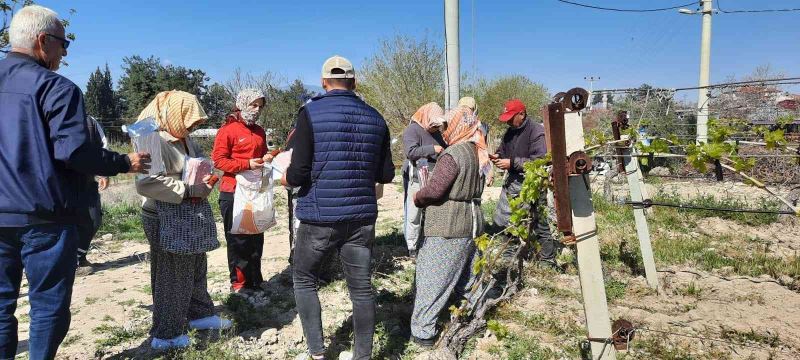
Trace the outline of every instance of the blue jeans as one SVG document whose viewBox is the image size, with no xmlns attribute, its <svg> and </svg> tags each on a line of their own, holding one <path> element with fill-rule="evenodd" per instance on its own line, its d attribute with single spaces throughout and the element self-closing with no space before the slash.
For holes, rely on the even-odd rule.
<svg viewBox="0 0 800 360">
<path fill-rule="evenodd" d="M 34 360 L 45 359 L 53 359 L 68 330 L 70 322 L 70 303 L 76 267 L 77 246 L 78 240 L 76 225 L 44 224 L 17 228 L 0 228 L 0 359 L 10 359 L 15 357 L 18 342 L 17 331 L 18 322 L 14 315 L 19 295 L 23 268 L 29 283 L 28 295 L 30 306 L 29 358 Z"/>
</svg>

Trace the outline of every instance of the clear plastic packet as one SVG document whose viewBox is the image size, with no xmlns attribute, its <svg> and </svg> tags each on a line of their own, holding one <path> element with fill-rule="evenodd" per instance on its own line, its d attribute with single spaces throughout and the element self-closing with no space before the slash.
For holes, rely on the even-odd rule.
<svg viewBox="0 0 800 360">
<path fill-rule="evenodd" d="M 159 126 L 155 119 L 151 117 L 138 121 L 131 125 L 127 126 L 123 129 L 130 136 L 135 152 L 149 153 L 151 157 L 150 168 L 145 175 L 157 175 L 165 172 L 165 166 L 161 152 L 161 138 L 159 132 Z"/>
<path fill-rule="evenodd" d="M 182 175 L 182 180 L 187 186 L 203 184 L 203 178 L 212 174 L 213 170 L 213 163 L 210 159 L 203 157 L 193 157 L 185 156 L 185 163 Z"/>
<path fill-rule="evenodd" d="M 418 174 L 418 178 L 420 183 L 420 188 L 425 187 L 428 181 L 429 173 L 429 164 L 428 160 L 423 158 L 416 161 L 416 165 Z"/>
<path fill-rule="evenodd" d="M 273 170 L 273 181 L 280 181 L 283 175 L 288 168 L 291 162 L 291 158 L 293 150 L 290 150 L 279 153 L 272 161 L 271 165 Z"/>
</svg>

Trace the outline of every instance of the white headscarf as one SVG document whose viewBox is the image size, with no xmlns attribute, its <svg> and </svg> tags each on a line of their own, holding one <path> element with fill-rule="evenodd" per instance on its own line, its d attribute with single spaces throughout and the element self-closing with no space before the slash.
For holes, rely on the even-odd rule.
<svg viewBox="0 0 800 360">
<path fill-rule="evenodd" d="M 240 111 L 241 117 L 244 122 L 249 125 L 253 124 L 256 120 L 258 112 L 249 108 L 250 104 L 259 99 L 265 99 L 265 95 L 260 90 L 254 89 L 242 89 L 237 95 L 235 104 L 237 109 Z"/>
</svg>

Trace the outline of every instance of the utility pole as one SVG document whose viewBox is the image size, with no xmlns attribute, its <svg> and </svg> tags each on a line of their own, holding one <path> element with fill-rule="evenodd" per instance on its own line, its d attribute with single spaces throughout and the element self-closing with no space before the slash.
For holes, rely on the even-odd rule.
<svg viewBox="0 0 800 360">
<path fill-rule="evenodd" d="M 446 45 L 446 71 L 445 108 L 449 109 L 456 106 L 460 97 L 460 62 L 459 39 L 459 0 L 445 0 L 445 23 Z"/>
<path fill-rule="evenodd" d="M 709 101 L 710 99 L 708 86 L 710 82 L 710 66 L 711 44 L 711 29 L 713 6 L 713 0 L 702 0 L 702 25 L 700 61 L 700 70 L 698 96 L 697 127 L 697 142 L 707 142 L 709 109 Z"/>
<path fill-rule="evenodd" d="M 589 77 L 584 77 L 584 80 L 588 81 L 590 90 L 589 91 L 590 96 L 589 97 L 589 109 L 591 110 L 593 106 L 593 83 L 600 80 L 600 77 L 588 76 Z"/>
</svg>

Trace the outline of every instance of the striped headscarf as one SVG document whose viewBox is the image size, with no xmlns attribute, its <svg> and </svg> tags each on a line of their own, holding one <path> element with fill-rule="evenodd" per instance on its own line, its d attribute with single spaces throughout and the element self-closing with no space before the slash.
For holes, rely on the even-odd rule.
<svg viewBox="0 0 800 360">
<path fill-rule="evenodd" d="M 481 122 L 471 109 L 465 106 L 461 106 L 448 111 L 445 116 L 448 125 L 446 130 L 442 134 L 443 138 L 448 145 L 452 146 L 467 141 L 471 142 L 475 145 L 478 155 L 480 170 L 483 175 L 487 175 L 491 169 L 488 153 L 488 148 L 483 134 L 481 130 Z"/>
<path fill-rule="evenodd" d="M 423 129 L 428 130 L 434 127 L 439 127 L 443 125 L 444 121 L 444 111 L 435 101 L 430 103 L 426 104 L 419 108 L 412 117 L 412 120 L 420 125 Z"/>
<path fill-rule="evenodd" d="M 167 137 L 169 141 L 177 141 L 186 138 L 189 134 L 189 128 L 197 124 L 205 121 L 208 117 L 201 105 L 196 96 L 186 92 L 174 90 L 158 93 L 156 96 L 137 117 L 137 121 L 151 117 L 155 119 L 159 125 L 161 130 L 167 133 Z"/>
</svg>

